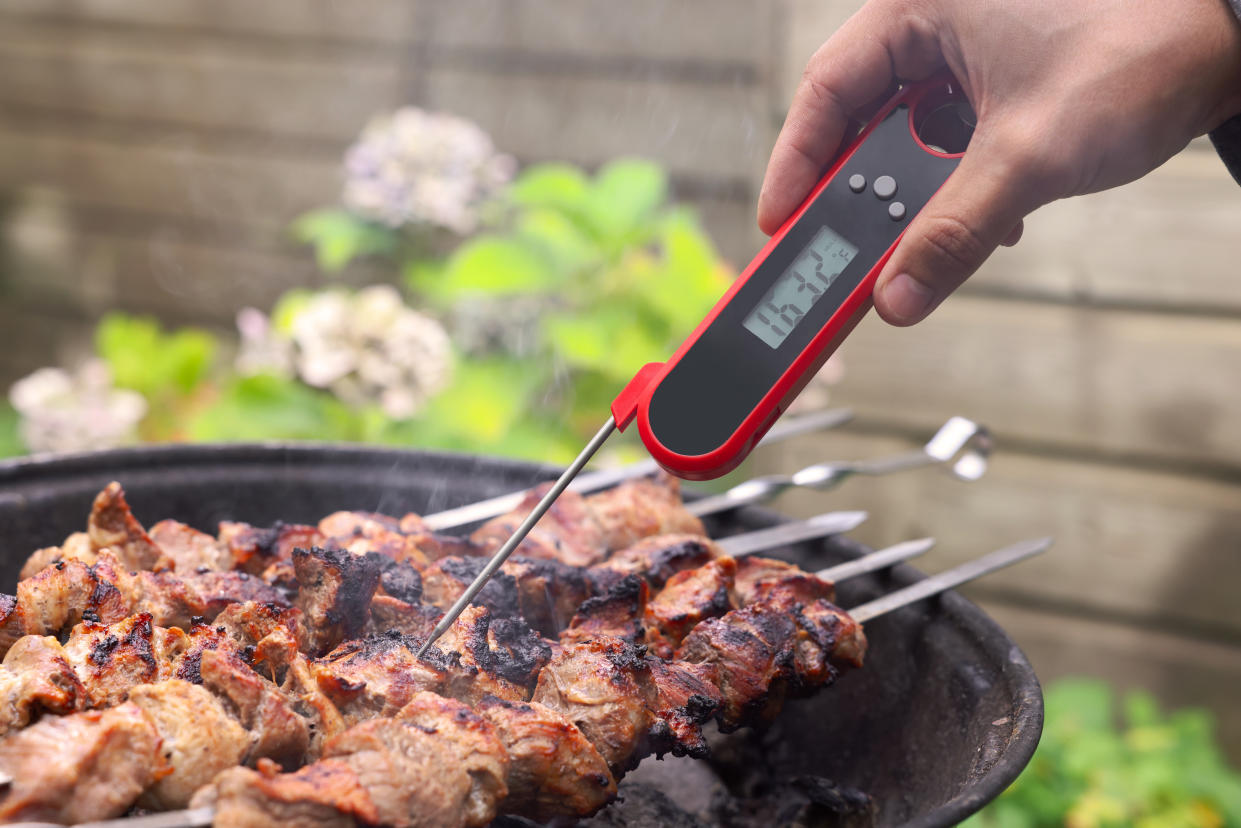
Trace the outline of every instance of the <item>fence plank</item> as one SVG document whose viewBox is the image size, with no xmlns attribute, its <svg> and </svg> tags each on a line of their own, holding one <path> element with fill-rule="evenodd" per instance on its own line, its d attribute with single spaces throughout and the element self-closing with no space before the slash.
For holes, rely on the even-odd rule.
<svg viewBox="0 0 1241 828">
<path fill-rule="evenodd" d="M 1241 643 L 1241 604 L 1236 600 L 1241 568 L 1241 485 L 1163 472 L 1005 452 L 1002 439 L 987 475 L 976 483 L 960 483 L 931 468 L 882 478 L 852 478 L 832 493 L 790 492 L 777 501 L 777 509 L 800 517 L 833 509 L 866 509 L 873 517 L 851 534 L 870 545 L 883 546 L 914 537 L 935 536 L 939 545 L 917 565 L 933 572 L 1024 538 L 1053 535 L 1057 542 L 1047 554 L 986 578 L 978 589 L 1019 595 L 1030 601 L 1086 608 L 1095 613 L 1145 618 L 1164 627 L 1208 630 Z M 882 456 L 914 448 L 910 441 L 847 431 L 814 436 L 761 453 L 756 471 L 791 470 L 812 462 Z M 844 393 L 834 397 L 837 404 L 850 404 Z"/>
<path fill-rule="evenodd" d="M 1241 386 L 1241 329 L 1230 319 L 1115 311 L 1101 312 L 1083 308 L 958 296 L 950 298 L 926 322 L 909 329 L 893 329 L 874 316 L 864 320 L 842 350 L 849 372 L 841 388 L 841 399 L 864 413 L 927 429 L 965 408 L 1003 433 L 1078 449 L 1126 453 L 1241 466 L 1241 417 L 1236 416 L 1236 389 Z"/>
</svg>

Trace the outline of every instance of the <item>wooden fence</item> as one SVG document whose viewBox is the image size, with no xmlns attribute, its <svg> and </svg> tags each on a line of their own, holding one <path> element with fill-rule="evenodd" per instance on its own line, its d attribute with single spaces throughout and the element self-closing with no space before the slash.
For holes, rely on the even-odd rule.
<svg viewBox="0 0 1241 828">
<path fill-rule="evenodd" d="M 856 5 L 855 0 L 341 0 L 10 0 L 0 6 L 0 261 L 0 378 L 6 381 L 81 345 L 98 313 L 113 306 L 226 327 L 241 304 L 267 305 L 286 287 L 320 282 L 311 262 L 284 234 L 293 215 L 337 198 L 340 153 L 372 113 L 407 102 L 472 117 L 520 160 L 563 159 L 591 166 L 624 154 L 656 157 L 672 171 L 678 196 L 699 206 L 725 254 L 742 264 L 761 241 L 752 219 L 762 167 L 805 58 Z M 900 331 L 867 319 L 844 349 L 846 373 L 834 401 L 858 410 L 855 426 L 758 459 L 756 466 L 791 468 L 808 457 L 863 457 L 914 445 L 957 412 L 984 421 L 996 430 L 1000 451 L 986 480 L 968 486 L 930 472 L 854 483 L 829 496 L 794 494 L 780 502 L 790 512 L 810 513 L 832 505 L 869 508 L 876 517 L 856 535 L 876 545 L 930 533 L 942 540 L 926 567 L 937 568 L 1026 536 L 1055 534 L 1053 553 L 969 591 L 1015 635 L 1045 678 L 1084 672 L 1155 690 L 1171 704 L 1208 704 L 1219 713 L 1232 756 L 1241 759 L 1241 309 L 1241 192 L 1201 141 L 1154 174 L 1129 188 L 1051 206 L 1030 219 L 1022 244 L 993 258 L 984 271 L 923 325 Z"/>
</svg>

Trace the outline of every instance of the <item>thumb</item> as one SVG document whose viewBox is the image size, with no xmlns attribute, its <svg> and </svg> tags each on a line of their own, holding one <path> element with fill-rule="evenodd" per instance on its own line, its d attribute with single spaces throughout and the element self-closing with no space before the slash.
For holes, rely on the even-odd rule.
<svg viewBox="0 0 1241 828">
<path fill-rule="evenodd" d="M 955 171 L 911 223 L 877 281 L 873 301 L 880 316 L 890 324 L 907 327 L 922 320 L 982 265 L 1000 243 L 1012 242 L 1018 233 L 1023 216 L 1039 205 L 1031 199 L 1033 188 L 1021 184 L 1028 176 L 1008 159 L 982 148 L 978 133 Z"/>
</svg>

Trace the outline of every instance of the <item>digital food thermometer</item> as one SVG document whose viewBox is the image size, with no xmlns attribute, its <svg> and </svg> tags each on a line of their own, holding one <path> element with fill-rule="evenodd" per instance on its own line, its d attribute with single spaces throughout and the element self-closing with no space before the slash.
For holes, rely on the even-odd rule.
<svg viewBox="0 0 1241 828">
<path fill-rule="evenodd" d="M 943 76 L 901 88 L 841 152 L 815 188 L 667 362 L 646 364 L 613 402 L 611 417 L 434 629 L 422 652 L 448 628 L 615 429 L 623 430 L 636 419 L 644 446 L 664 469 L 681 478 L 700 480 L 721 476 L 740 464 L 871 306 L 874 283 L 912 218 L 921 210 L 957 166 L 972 132 L 973 114 L 955 79 Z"/>
</svg>

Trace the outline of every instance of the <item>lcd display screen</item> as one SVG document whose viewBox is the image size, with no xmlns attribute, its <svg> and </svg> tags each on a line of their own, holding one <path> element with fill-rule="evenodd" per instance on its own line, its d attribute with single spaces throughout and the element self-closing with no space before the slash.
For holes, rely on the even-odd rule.
<svg viewBox="0 0 1241 828">
<path fill-rule="evenodd" d="M 778 349 L 803 318 L 825 294 L 858 252 L 858 248 L 825 225 L 767 291 L 758 304 L 743 320 L 743 326 L 771 348 Z"/>
</svg>

